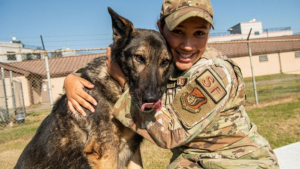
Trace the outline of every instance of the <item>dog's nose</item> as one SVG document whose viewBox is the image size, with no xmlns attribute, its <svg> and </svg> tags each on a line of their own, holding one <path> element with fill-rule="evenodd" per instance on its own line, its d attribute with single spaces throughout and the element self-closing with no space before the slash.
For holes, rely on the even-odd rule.
<svg viewBox="0 0 300 169">
<path fill-rule="evenodd" d="M 158 94 L 156 94 L 145 92 L 143 95 L 142 99 L 144 103 L 154 103 L 158 101 L 159 99 Z"/>
</svg>

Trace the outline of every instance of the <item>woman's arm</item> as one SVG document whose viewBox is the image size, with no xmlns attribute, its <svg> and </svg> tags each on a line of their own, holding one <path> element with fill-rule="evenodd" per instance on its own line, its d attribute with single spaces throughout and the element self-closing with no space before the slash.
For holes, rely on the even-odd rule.
<svg viewBox="0 0 300 169">
<path fill-rule="evenodd" d="M 97 105 L 97 103 L 95 99 L 83 90 L 83 88 L 93 88 L 94 86 L 93 84 L 86 80 L 71 73 L 65 78 L 64 85 L 66 92 L 66 93 L 68 100 L 68 106 L 71 112 L 75 114 L 76 114 L 76 110 L 78 112 L 84 116 L 86 116 L 86 114 L 82 107 L 84 107 L 92 112 L 94 112 L 95 111 L 92 105 L 90 104 Z M 117 63 L 113 61 L 111 61 L 111 47 L 108 47 L 106 53 L 108 59 L 107 60 L 107 70 L 106 70 L 114 79 L 118 81 L 120 85 L 124 88 L 126 84 L 126 79 L 123 73 Z"/>
<path fill-rule="evenodd" d="M 115 62 L 111 60 L 111 44 L 107 49 L 106 56 L 107 54 L 107 59 L 106 63 L 107 65 L 107 69 L 106 69 L 108 74 L 112 76 L 115 80 L 119 82 L 119 83 L 122 87 L 123 89 L 126 84 L 126 80 L 125 76 L 121 70 L 118 64 Z"/>
<path fill-rule="evenodd" d="M 114 116 L 124 125 L 130 128 L 141 135 L 145 138 L 163 148 L 173 148 L 189 142 L 198 135 L 219 116 L 219 114 L 223 109 L 228 99 L 231 88 L 231 80 L 229 75 L 228 77 L 228 71 L 217 70 L 220 72 L 216 73 L 213 69 L 207 68 L 200 70 L 188 83 L 179 93 L 177 93 L 171 105 L 164 107 L 159 111 L 148 113 L 140 111 L 133 102 L 128 91 L 123 94 L 114 107 Z M 220 73 L 222 78 L 217 74 Z"/>
</svg>

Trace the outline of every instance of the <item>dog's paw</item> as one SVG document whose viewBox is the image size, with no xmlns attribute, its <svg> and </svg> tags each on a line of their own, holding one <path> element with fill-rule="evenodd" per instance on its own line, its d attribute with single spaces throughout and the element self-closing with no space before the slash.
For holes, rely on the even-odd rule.
<svg viewBox="0 0 300 169">
<path fill-rule="evenodd" d="M 112 168 L 117 169 L 118 161 L 118 154 L 116 150 L 116 147 L 109 146 L 106 144 L 101 143 L 101 141 L 93 140 L 88 143 L 84 149 L 83 152 L 85 155 L 89 163 L 92 168 L 107 168 L 108 166 L 112 166 L 109 168 Z"/>
</svg>

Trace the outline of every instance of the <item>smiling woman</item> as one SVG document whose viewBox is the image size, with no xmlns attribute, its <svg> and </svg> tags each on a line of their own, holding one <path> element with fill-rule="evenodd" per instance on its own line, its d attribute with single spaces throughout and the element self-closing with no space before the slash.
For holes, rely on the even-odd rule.
<svg viewBox="0 0 300 169">
<path fill-rule="evenodd" d="M 250 168 L 278 168 L 277 159 L 266 139 L 257 133 L 257 127 L 250 120 L 244 107 L 245 99 L 245 86 L 241 71 L 237 64 L 216 49 L 207 47 L 207 43 L 210 31 L 214 27 L 212 21 L 214 16 L 210 0 L 164 0 L 162 5 L 160 19 L 157 23 L 160 32 L 166 40 L 173 55 L 176 68 L 170 77 L 167 86 L 167 90 L 162 97 L 162 108 L 154 103 L 145 105 L 147 111 L 138 109 L 138 104 L 134 98 L 132 89 L 126 90 L 114 106 L 114 116 L 125 126 L 136 132 L 153 143 L 163 148 L 172 149 L 173 154 L 168 169 L 179 168 L 239 168 L 243 167 Z M 66 91 L 80 96 L 81 89 L 73 91 L 66 87 Z M 135 57 L 140 63 L 147 63 L 142 57 Z M 79 105 L 76 99 L 71 98 L 75 105 Z M 109 71 L 113 77 L 117 76 L 113 71 Z M 121 71 L 117 77 L 125 77 Z M 155 83 L 154 79 L 148 78 L 150 82 Z M 116 78 L 120 83 L 125 80 Z M 147 71 L 146 67 L 142 71 Z M 74 81 L 64 83 L 74 83 Z M 73 109 L 72 104 L 69 109 Z"/>
</svg>

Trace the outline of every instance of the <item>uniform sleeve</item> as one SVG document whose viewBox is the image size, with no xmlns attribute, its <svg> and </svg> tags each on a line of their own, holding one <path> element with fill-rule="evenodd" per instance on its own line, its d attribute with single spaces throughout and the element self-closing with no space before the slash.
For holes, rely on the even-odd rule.
<svg viewBox="0 0 300 169">
<path fill-rule="evenodd" d="M 171 105 L 164 107 L 159 111 L 147 112 L 141 112 L 137 106 L 133 102 L 128 91 L 126 91 L 114 106 L 114 116 L 126 126 L 130 128 L 152 142 L 163 148 L 173 148 L 189 142 L 194 138 L 218 117 L 228 99 L 231 86 L 229 72 L 224 68 L 213 69 L 208 66 L 207 68 L 197 72 L 184 88 L 183 87 L 179 93 L 177 93 Z"/>
</svg>

